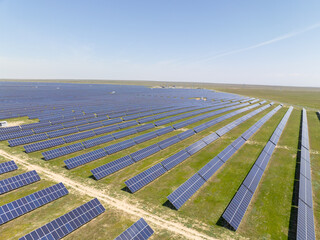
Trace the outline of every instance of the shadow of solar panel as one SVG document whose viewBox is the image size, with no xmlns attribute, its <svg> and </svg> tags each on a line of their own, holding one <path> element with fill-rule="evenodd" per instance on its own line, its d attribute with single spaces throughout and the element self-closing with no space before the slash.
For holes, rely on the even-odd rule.
<svg viewBox="0 0 320 240">
<path fill-rule="evenodd" d="M 241 185 L 241 186 L 237 192 L 224 212 L 222 216 L 230 225 L 233 229 L 237 230 L 245 213 L 253 195 L 244 185 Z"/>
<path fill-rule="evenodd" d="M 94 131 L 96 135 L 98 135 L 111 132 L 117 130 L 121 129 L 117 126 L 119 125 L 111 125 L 113 126 L 109 126 L 93 130 Z"/>
<path fill-rule="evenodd" d="M 218 157 L 216 157 L 211 160 L 202 168 L 198 171 L 198 174 L 207 181 L 208 181 L 211 176 L 224 164 Z"/>
<path fill-rule="evenodd" d="M 104 125 L 102 126 L 107 126 L 113 124 L 122 122 L 122 119 L 120 118 L 116 118 L 112 119 L 100 122 Z"/>
<path fill-rule="evenodd" d="M 95 133 L 92 131 L 85 131 L 87 132 L 82 132 L 80 133 L 74 134 L 67 136 L 63 137 L 65 141 L 66 143 L 67 141 L 67 143 L 76 141 L 87 138 L 95 136 Z"/>
<path fill-rule="evenodd" d="M 126 185 L 130 190 L 133 193 L 137 191 L 148 184 L 153 181 L 166 172 L 166 169 L 159 163 L 144 171 L 130 179 L 126 181 L 125 182 Z"/>
<path fill-rule="evenodd" d="M 131 128 L 133 129 L 129 129 L 118 132 L 112 134 L 115 139 L 123 138 L 123 137 L 131 135 L 138 133 L 137 132 L 135 128 Z"/>
<path fill-rule="evenodd" d="M 184 149 L 191 155 L 192 155 L 199 151 L 203 148 L 207 146 L 206 143 L 201 140 L 198 141 L 187 147 Z"/>
<path fill-rule="evenodd" d="M 99 137 L 92 139 L 82 142 L 82 143 L 86 149 L 87 148 L 88 148 L 99 145 L 103 143 L 109 142 L 114 140 L 115 138 L 110 134 L 111 135 L 107 135 Z"/>
<path fill-rule="evenodd" d="M 299 199 L 298 206 L 298 213 L 297 230 L 297 234 L 296 239 L 299 240 L 315 240 L 314 218 L 313 213 L 313 209 L 306 205 L 303 201 Z"/>
<path fill-rule="evenodd" d="M 5 193 L 13 190 L 40 180 L 40 178 L 36 171 L 34 170 L 29 172 L 28 172 L 18 175 L 5 179 L 0 181 L 0 194 L 4 194 Z"/>
<path fill-rule="evenodd" d="M 64 215 L 52 221 L 47 224 L 20 238 L 20 240 L 39 239 L 60 239 L 64 237 L 73 231 L 79 228 L 83 225 L 92 220 L 92 219 L 105 212 L 105 209 L 96 198 L 92 200 L 71 211 Z"/>
<path fill-rule="evenodd" d="M 109 175 L 126 167 L 134 163 L 135 163 L 129 155 L 123 157 L 108 163 L 96 168 L 91 170 L 91 172 L 95 178 L 97 180 L 98 180 Z"/>
<path fill-rule="evenodd" d="M 263 174 L 263 172 L 258 166 L 254 165 L 253 166 L 252 168 L 246 177 L 243 183 L 243 185 L 247 187 L 250 191 L 254 193 L 258 185 Z"/>
<path fill-rule="evenodd" d="M 217 157 L 224 162 L 225 162 L 238 150 L 236 149 L 231 145 L 230 145 L 227 147 L 217 155 Z"/>
<path fill-rule="evenodd" d="M 149 238 L 154 232 L 151 228 L 145 221 L 142 217 L 140 220 L 139 220 L 131 226 L 116 238 L 114 239 L 117 240 L 144 240 L 149 239 Z"/>
<path fill-rule="evenodd" d="M 108 155 L 106 151 L 103 150 L 105 149 L 99 149 L 92 151 L 75 157 L 65 160 L 64 163 L 65 163 L 67 168 L 70 169 L 83 165 L 87 163 L 95 160 L 106 156 Z"/>
<path fill-rule="evenodd" d="M 140 143 L 147 141 L 154 138 L 158 137 L 155 132 L 148 132 L 150 133 L 146 133 L 144 134 L 133 138 L 134 141 L 139 144 Z"/>
<path fill-rule="evenodd" d="M 156 144 L 152 144 L 154 145 L 149 146 L 135 152 L 130 154 L 130 155 L 135 162 L 139 161 L 157 152 L 161 150 L 159 146 Z"/>
<path fill-rule="evenodd" d="M 3 174 L 8 172 L 13 171 L 17 169 L 18 169 L 18 168 L 15 162 L 13 161 L 10 161 L 6 162 L 0 163 L 0 174 Z"/>
<path fill-rule="evenodd" d="M 175 191 L 170 194 L 167 198 L 176 209 L 178 209 L 195 193 L 205 182 L 206 181 L 202 178 L 196 173 L 184 183 L 178 187 Z"/>
<path fill-rule="evenodd" d="M 189 157 L 190 157 L 190 154 L 184 149 L 162 161 L 161 164 L 168 170 L 172 169 L 174 167 Z"/>
<path fill-rule="evenodd" d="M 82 144 L 80 143 L 76 143 L 71 145 L 70 145 L 55 149 L 44 152 L 42 154 L 45 159 L 45 160 L 49 160 L 72 153 L 83 150 L 84 148 Z"/>
<path fill-rule="evenodd" d="M 49 137 L 50 138 L 58 137 L 61 136 L 74 133 L 78 132 L 78 129 L 76 128 L 69 128 L 65 129 L 49 132 L 47 134 Z"/>
<path fill-rule="evenodd" d="M 302 175 L 300 175 L 299 184 L 299 199 L 301 200 L 310 207 L 312 208 L 312 188 L 311 181 L 306 178 Z"/>
<path fill-rule="evenodd" d="M 170 132 L 174 131 L 174 129 L 170 126 L 160 129 L 156 130 L 155 133 L 159 136 L 163 135 Z"/>
<path fill-rule="evenodd" d="M 24 137 L 20 138 L 19 138 L 8 140 L 8 144 L 9 143 L 11 147 L 21 145 L 26 144 L 43 140 L 48 139 L 48 136 L 44 133 L 40 134 L 38 134 Z"/>
<path fill-rule="evenodd" d="M 195 134 L 194 130 L 190 129 L 186 131 L 181 133 L 177 134 L 177 137 L 181 140 L 183 140 Z"/>
<path fill-rule="evenodd" d="M 0 207 L 0 225 L 1 225 L 20 216 L 40 207 L 57 199 L 68 194 L 68 191 L 62 183 L 57 184 L 44 189 L 31 194 L 27 196 L 6 204 L 1 206 Z"/>
<path fill-rule="evenodd" d="M 38 142 L 27 145 L 24 146 L 25 151 L 28 153 L 37 151 L 42 150 L 48 148 L 54 147 L 56 146 L 65 144 L 65 142 L 63 138 L 55 138 L 57 139 L 52 139 L 41 142 Z"/>
</svg>

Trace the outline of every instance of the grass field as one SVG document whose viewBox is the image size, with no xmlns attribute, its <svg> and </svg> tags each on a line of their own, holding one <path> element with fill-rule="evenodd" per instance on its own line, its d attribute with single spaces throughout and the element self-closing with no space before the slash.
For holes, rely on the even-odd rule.
<svg viewBox="0 0 320 240">
<path fill-rule="evenodd" d="M 137 192 L 133 194 L 126 191 L 124 182 L 134 176 L 229 123 L 254 110 L 247 111 L 217 124 L 153 155 L 98 181 L 93 178 L 90 170 L 177 134 L 182 130 L 178 130 L 137 145 L 122 151 L 94 161 L 71 170 L 66 169 L 63 161 L 74 156 L 119 142 L 155 130 L 153 129 L 48 161 L 42 159 L 41 151 L 28 154 L 24 153 L 22 146 L 10 148 L 7 141 L 0 142 L 0 150 L 24 160 L 33 165 L 38 166 L 58 174 L 66 178 L 101 191 L 106 195 L 124 202 L 151 214 L 195 230 L 210 237 L 221 239 L 291 239 L 295 233 L 296 192 L 294 192 L 294 185 L 296 181 L 297 169 L 301 107 L 306 107 L 308 111 L 308 117 L 310 144 L 314 209 L 316 235 L 320 237 L 320 197 L 320 121 L 314 110 L 320 108 L 319 95 L 320 89 L 280 87 L 276 89 L 262 86 L 254 86 L 207 84 L 171 83 L 171 85 L 191 87 L 202 87 L 245 95 L 277 102 L 285 103 L 285 106 L 281 109 L 256 132 L 228 161 L 178 211 L 171 208 L 167 203 L 166 197 L 251 126 L 277 105 L 272 106 L 246 121 L 186 160 Z M 295 107 L 285 128 L 238 230 L 234 232 L 220 225 L 221 215 L 235 194 L 262 150 L 286 112 L 290 104 Z M 0 239 L 15 239 L 60 216 L 91 199 L 89 195 L 81 194 L 75 189 L 67 187 L 70 193 L 66 196 L 1 226 Z M 122 211 L 102 201 L 106 209 L 105 213 L 66 237 L 66 239 L 107 239 L 113 239 L 139 218 Z M 55 181 L 42 174 L 42 180 L 38 182 L 0 196 L 1 205 L 7 203 L 56 183 Z M 151 239 L 187 239 L 187 237 L 173 232 L 156 224 L 150 223 L 155 232 Z M 0 180 L 19 174 L 28 170 L 20 163 L 19 170 L 1 175 Z M 189 129 L 225 114 L 225 113 L 186 126 L 183 130 Z M 16 122 L 31 123 L 27 118 L 17 118 L 9 121 Z M 142 82 L 138 84 L 149 86 L 165 84 L 166 83 Z M 0 163 L 9 160 L 1 156 Z M 112 84 L 117 83 L 110 81 L 106 83 Z"/>
</svg>

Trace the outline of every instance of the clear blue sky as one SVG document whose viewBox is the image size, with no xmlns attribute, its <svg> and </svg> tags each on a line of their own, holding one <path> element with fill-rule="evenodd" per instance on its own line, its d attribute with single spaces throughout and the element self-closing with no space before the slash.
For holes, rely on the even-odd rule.
<svg viewBox="0 0 320 240">
<path fill-rule="evenodd" d="M 139 80 L 186 81 L 282 85 L 320 86 L 320 0 L 266 0 L 262 1 L 234 0 L 215 1 L 173 0 L 144 1 L 134 0 L 123 1 L 119 0 L 106 1 L 56 0 L 19 0 L 0 1 L 0 78 L 122 79 Z"/>
</svg>

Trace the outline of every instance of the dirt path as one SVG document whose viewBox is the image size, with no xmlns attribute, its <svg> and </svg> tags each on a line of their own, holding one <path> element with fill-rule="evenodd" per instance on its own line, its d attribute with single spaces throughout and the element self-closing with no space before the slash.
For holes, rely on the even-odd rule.
<svg viewBox="0 0 320 240">
<path fill-rule="evenodd" d="M 201 233 L 197 231 L 186 227 L 181 224 L 165 220 L 164 219 L 153 214 L 149 213 L 134 206 L 125 202 L 109 196 L 105 194 L 101 191 L 91 187 L 89 187 L 75 181 L 37 165 L 32 164 L 23 159 L 21 159 L 2 150 L 0 150 L 0 154 L 8 159 L 13 160 L 18 163 L 24 166 L 30 170 L 35 170 L 39 173 L 43 174 L 48 178 L 55 181 L 60 182 L 72 188 L 77 191 L 81 194 L 90 196 L 95 197 L 113 207 L 132 215 L 139 217 L 143 217 L 146 221 L 175 233 L 183 236 L 189 239 L 193 239 L 197 240 L 204 239 L 216 239 Z"/>
</svg>

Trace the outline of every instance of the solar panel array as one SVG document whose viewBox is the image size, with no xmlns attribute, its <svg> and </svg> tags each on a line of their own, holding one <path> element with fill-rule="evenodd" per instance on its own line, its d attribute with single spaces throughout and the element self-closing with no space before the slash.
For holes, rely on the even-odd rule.
<svg viewBox="0 0 320 240">
<path fill-rule="evenodd" d="M 125 161 L 125 165 L 122 161 L 115 160 L 115 161 L 108 163 L 96 168 L 91 170 L 92 173 L 97 180 L 109 175 L 115 172 L 132 164 L 133 163 L 129 161 Z M 160 147 L 160 151 L 166 148 L 195 134 L 195 130 L 191 129 L 184 132 L 180 133 L 175 136 L 169 138 L 159 142 L 156 144 Z M 207 127 L 213 126 L 213 125 L 226 119 L 241 113 L 242 112 L 247 111 L 259 105 L 258 103 L 257 105 L 253 105 L 233 112 L 225 115 L 218 118 L 213 121 L 209 121 Z M 146 147 L 142 149 L 137 152 L 149 152 L 148 147 Z M 268 105 L 261 108 L 261 111 L 267 107 L 271 105 Z M 132 157 L 136 153 L 133 153 L 129 155 L 131 159 Z M 147 154 L 143 158 L 150 156 L 151 155 Z M 204 147 L 203 143 L 201 147 Z M 144 159 L 140 157 L 140 160 Z"/>
<path fill-rule="evenodd" d="M 260 181 L 270 159 L 284 129 L 293 109 L 294 108 L 290 107 L 273 133 L 270 139 L 265 146 L 263 150 L 254 164 L 252 168 L 247 175 L 245 179 L 237 192 L 224 212 L 222 216 L 225 220 L 233 229 L 237 230 L 241 222 L 248 207 L 256 189 Z"/>
<path fill-rule="evenodd" d="M 117 237 L 116 236 L 115 240 L 144 240 L 149 239 L 149 238 L 154 232 L 151 228 L 142 217 L 141 219 L 140 219 L 132 225 L 126 230 Z"/>
<path fill-rule="evenodd" d="M 307 117 L 307 113 L 304 108 L 302 111 L 302 119 L 301 128 L 302 126 L 301 135 L 301 140 L 300 163 L 299 186 L 298 214 L 297 225 L 297 234 L 296 238 L 300 240 L 305 239 L 315 239 L 315 231 L 313 210 L 312 189 L 311 174 L 309 145 L 308 122 Z"/>
<path fill-rule="evenodd" d="M 0 194 L 3 194 L 13 190 L 24 186 L 40 180 L 40 178 L 36 171 L 34 170 L 29 172 L 28 172 L 18 175 L 5 179 L 0 181 Z"/>
<path fill-rule="evenodd" d="M 62 183 L 57 184 L 36 192 L 4 205 L 0 206 L 0 225 L 1 225 L 18 217 L 40 207 L 51 202 L 68 194 L 68 191 Z"/>
<path fill-rule="evenodd" d="M 163 171 L 161 171 L 159 166 L 156 168 L 152 167 L 144 171 L 130 179 L 125 182 L 130 191 L 134 193 L 140 189 L 156 179 L 171 169 L 179 164 L 183 161 L 203 148 L 219 138 L 220 136 L 215 132 L 210 134 L 184 149 L 173 155 L 164 160 L 155 166 L 159 165 L 163 167 Z M 260 112 L 271 106 L 266 104 L 266 106 L 259 108 L 244 116 L 221 128 L 220 129 L 228 127 L 227 128 L 229 132 L 232 129 Z M 220 168 L 223 163 L 220 159 L 217 163 L 214 163 L 214 168 L 210 162 L 210 171 L 203 175 L 202 178 L 206 178 L 209 173 L 219 166 Z M 220 158 L 226 158 L 227 154 L 223 154 L 225 153 L 227 148 L 219 154 Z M 231 146 L 230 147 L 232 152 L 228 151 L 228 156 L 232 155 L 237 149 Z M 95 173 L 101 177 L 101 171 L 93 172 L 93 170 L 91 171 L 95 177 Z M 157 169 L 155 174 L 155 169 Z M 110 174 L 110 171 L 107 173 Z"/>
<path fill-rule="evenodd" d="M 170 194 L 167 198 L 174 207 L 178 209 L 200 188 L 223 164 L 235 153 L 236 153 L 239 148 L 239 141 L 236 140 L 232 143 L 211 160 L 207 164 L 184 183 L 178 187 L 175 191 Z M 243 135 L 249 131 L 251 132 L 251 136 L 258 131 L 260 127 L 278 111 L 281 107 L 280 105 L 275 108 L 268 113 L 257 122 L 244 133 L 241 137 L 243 138 Z M 238 149 L 232 146 L 237 143 Z"/>
<path fill-rule="evenodd" d="M 14 161 L 9 161 L 1 163 L 0 164 L 0 174 L 3 174 L 8 172 L 13 171 L 17 169 L 18 169 L 18 168 Z"/>
<path fill-rule="evenodd" d="M 64 237 L 88 222 L 95 218 L 99 215 L 106 211 L 105 209 L 99 201 L 96 198 L 82 205 L 62 216 L 33 231 L 30 233 L 18 239 L 27 240 L 33 239 L 31 240 L 44 239 L 60 239 Z"/>
</svg>

